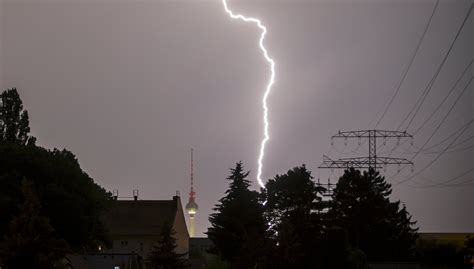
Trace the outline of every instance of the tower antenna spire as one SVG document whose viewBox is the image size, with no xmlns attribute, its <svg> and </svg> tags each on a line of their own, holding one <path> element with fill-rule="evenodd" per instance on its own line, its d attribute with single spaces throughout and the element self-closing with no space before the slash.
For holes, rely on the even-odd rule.
<svg viewBox="0 0 474 269">
<path fill-rule="evenodd" d="M 193 155 L 193 148 L 191 148 L 191 175 L 190 173 L 191 184 L 190 197 L 194 197 L 195 194 L 193 186 L 194 182 L 194 172 Z"/>
</svg>

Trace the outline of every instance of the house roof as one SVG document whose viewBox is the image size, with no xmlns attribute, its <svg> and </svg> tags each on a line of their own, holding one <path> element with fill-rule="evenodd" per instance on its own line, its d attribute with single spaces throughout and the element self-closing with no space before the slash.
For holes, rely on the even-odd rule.
<svg viewBox="0 0 474 269">
<path fill-rule="evenodd" d="M 114 201 L 109 211 L 104 217 L 104 221 L 109 231 L 110 235 L 158 235 L 161 231 L 162 225 L 166 223 L 173 225 L 177 211 L 178 199 L 177 197 L 172 200 L 122 200 Z"/>
</svg>

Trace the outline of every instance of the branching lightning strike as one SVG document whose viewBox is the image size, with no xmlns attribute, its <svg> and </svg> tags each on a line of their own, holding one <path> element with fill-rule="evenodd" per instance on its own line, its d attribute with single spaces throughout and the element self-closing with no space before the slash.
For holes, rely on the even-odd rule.
<svg viewBox="0 0 474 269">
<path fill-rule="evenodd" d="M 261 51 L 262 51 L 266 61 L 270 64 L 271 73 L 270 78 L 263 96 L 262 103 L 264 113 L 263 117 L 264 123 L 264 137 L 261 142 L 259 158 L 258 159 L 258 167 L 257 180 L 260 186 L 264 189 L 264 184 L 261 178 L 262 173 L 263 161 L 265 150 L 265 146 L 270 138 L 268 130 L 269 125 L 268 116 L 268 112 L 267 99 L 271 91 L 271 89 L 274 83 L 275 73 L 275 64 L 274 60 L 270 57 L 263 43 L 267 32 L 266 28 L 259 19 L 250 17 L 246 17 L 241 14 L 234 14 L 232 10 L 229 9 L 226 0 L 222 0 L 223 5 L 226 12 L 233 19 L 238 19 L 247 22 L 255 23 L 261 31 L 261 35 L 260 37 L 259 44 Z"/>
</svg>

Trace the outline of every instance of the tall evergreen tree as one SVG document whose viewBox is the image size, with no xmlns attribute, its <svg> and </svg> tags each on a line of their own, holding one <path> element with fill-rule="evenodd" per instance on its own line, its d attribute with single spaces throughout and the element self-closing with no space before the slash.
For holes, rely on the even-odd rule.
<svg viewBox="0 0 474 269">
<path fill-rule="evenodd" d="M 262 258 L 266 251 L 266 242 L 265 238 L 266 228 L 266 222 L 264 218 L 263 206 L 259 201 L 259 193 L 249 190 L 250 182 L 246 179 L 249 173 L 244 171 L 242 162 L 238 162 L 235 168 L 231 170 L 231 175 L 226 179 L 230 181 L 229 187 L 224 197 L 220 199 L 209 219 L 211 226 L 208 230 L 207 235 L 214 245 L 216 254 L 220 255 L 225 260 L 229 262 L 233 268 L 245 269 L 249 268 L 262 267 L 265 261 Z"/>
<path fill-rule="evenodd" d="M 317 257 L 322 249 L 321 243 L 323 232 L 323 216 L 320 212 L 325 208 L 325 204 L 321 201 L 320 194 L 324 189 L 315 185 L 312 179 L 311 173 L 304 165 L 290 170 L 285 174 L 278 175 L 266 183 L 266 188 L 261 191 L 265 200 L 265 213 L 270 224 L 270 229 L 275 245 L 275 249 L 272 268 L 314 268 L 319 262 Z"/>
<path fill-rule="evenodd" d="M 391 202 L 389 198 L 392 191 L 390 186 L 380 174 L 372 169 L 362 172 L 352 168 L 345 171 L 343 175 L 339 180 L 333 193 L 332 204 L 329 214 L 331 217 L 334 225 L 339 226 L 346 230 L 349 236 L 349 241 L 352 247 L 360 249 L 366 254 L 369 261 L 407 261 L 413 258 L 418 229 L 413 226 L 417 223 L 411 220 L 411 216 L 407 211 L 405 206 L 401 205 L 400 201 Z"/>
<path fill-rule="evenodd" d="M 147 260 L 147 268 L 156 269 L 180 269 L 185 268 L 185 264 L 184 259 L 185 254 L 180 254 L 176 253 L 176 240 L 174 237 L 175 233 L 172 228 L 170 224 L 164 224 L 161 231 L 160 235 L 156 243 L 152 248 Z"/>
<path fill-rule="evenodd" d="M 29 144 L 34 144 L 36 138 L 29 136 L 30 129 L 28 111 L 24 109 L 22 101 L 15 87 L 11 89 L 8 89 L 0 94 L 0 142 L 6 142 L 24 145 Z"/>
<path fill-rule="evenodd" d="M 20 213 L 11 221 L 9 233 L 6 235 L 5 240 L 0 246 L 0 265 L 7 269 L 17 269 L 32 268 L 43 269 L 58 268 L 62 259 L 68 251 L 67 243 L 63 240 L 55 239 L 53 235 L 54 231 L 47 218 L 38 214 L 40 207 L 40 202 L 33 189 L 31 184 L 25 180 L 22 183 L 21 189 L 24 199 L 24 201 L 20 208 Z"/>
</svg>

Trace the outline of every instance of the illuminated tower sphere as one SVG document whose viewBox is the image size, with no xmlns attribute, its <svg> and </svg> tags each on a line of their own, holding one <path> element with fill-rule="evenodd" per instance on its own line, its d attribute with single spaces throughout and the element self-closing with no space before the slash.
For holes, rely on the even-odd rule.
<svg viewBox="0 0 474 269">
<path fill-rule="evenodd" d="M 195 196 L 196 194 L 193 189 L 193 149 L 191 149 L 191 189 L 189 195 L 189 200 L 186 206 L 186 210 L 189 215 L 189 233 L 190 237 L 195 237 L 195 216 L 198 210 L 198 206 L 196 202 L 195 201 Z"/>
</svg>

